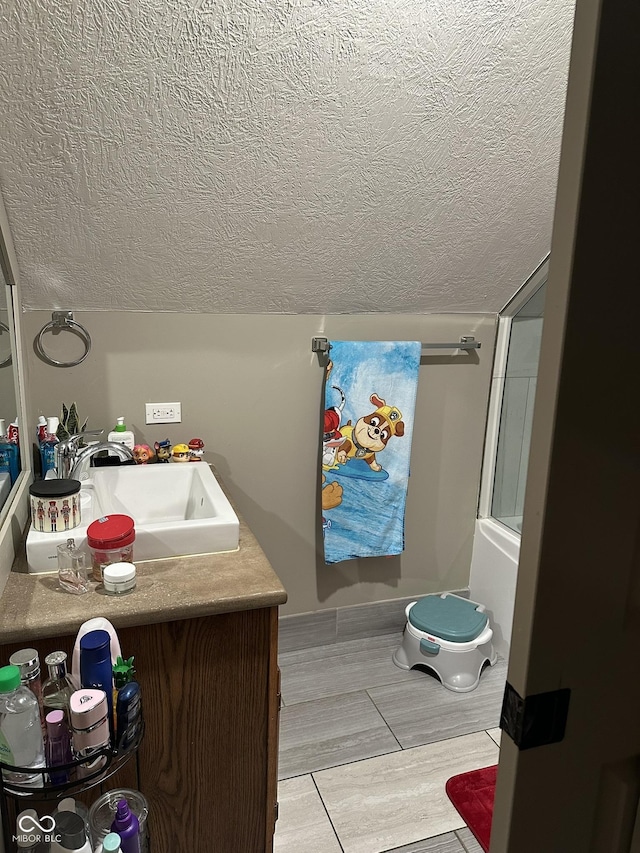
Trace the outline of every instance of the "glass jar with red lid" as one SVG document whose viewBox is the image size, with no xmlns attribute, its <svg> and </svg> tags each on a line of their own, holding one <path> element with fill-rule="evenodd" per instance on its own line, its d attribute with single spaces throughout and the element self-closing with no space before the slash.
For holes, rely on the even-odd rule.
<svg viewBox="0 0 640 853">
<path fill-rule="evenodd" d="M 135 539 L 135 531 L 134 520 L 129 516 L 122 514 L 114 514 L 97 519 L 91 523 L 87 530 L 87 543 L 91 553 L 92 561 L 92 572 L 94 580 L 101 583 L 103 579 L 103 570 L 105 565 L 121 562 L 133 562 L 133 547 Z"/>
</svg>

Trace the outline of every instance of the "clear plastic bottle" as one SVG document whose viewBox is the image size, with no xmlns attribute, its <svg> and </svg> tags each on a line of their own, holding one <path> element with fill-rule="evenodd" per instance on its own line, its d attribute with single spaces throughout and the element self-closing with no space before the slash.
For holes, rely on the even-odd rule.
<svg viewBox="0 0 640 853">
<path fill-rule="evenodd" d="M 36 649 L 30 648 L 26 648 L 17 651 L 12 654 L 9 659 L 9 663 L 18 667 L 20 671 L 21 683 L 32 691 L 38 702 L 41 721 L 41 725 L 44 737 L 46 729 L 42 704 L 42 692 L 41 671 L 39 655 Z"/>
<path fill-rule="evenodd" d="M 77 688 L 72 677 L 67 670 L 67 654 L 62 651 L 57 651 L 45 656 L 45 663 L 48 668 L 48 677 L 42 687 L 42 699 L 45 714 L 53 710 L 62 710 L 65 716 L 65 723 L 69 727 L 69 709 L 70 697 Z"/>
<path fill-rule="evenodd" d="M 16 666 L 11 665 L 0 668 L 0 759 L 6 764 L 26 768 L 44 768 L 44 745 L 40 723 L 40 713 L 39 704 L 32 691 L 20 683 L 20 669 Z M 3 769 L 3 776 L 9 782 L 29 785 L 42 786 L 43 778 L 39 773 L 33 774 Z"/>
</svg>

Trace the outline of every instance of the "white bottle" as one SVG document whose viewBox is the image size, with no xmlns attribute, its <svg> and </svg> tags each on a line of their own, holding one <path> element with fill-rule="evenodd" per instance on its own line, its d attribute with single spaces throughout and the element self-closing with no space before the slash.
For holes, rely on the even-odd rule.
<svg viewBox="0 0 640 853">
<path fill-rule="evenodd" d="M 20 683 L 20 668 L 10 665 L 0 668 L 0 758 L 4 763 L 25 768 L 41 768 L 45 766 L 44 745 L 40 721 L 39 703 L 32 691 Z M 4 777 L 8 782 L 36 787 L 43 787 L 43 775 L 2 770 Z"/>
<path fill-rule="evenodd" d="M 55 839 L 51 842 L 50 853 L 68 853 L 72 851 L 76 853 L 92 853 L 92 847 L 87 837 L 85 822 L 79 814 L 69 811 L 58 811 L 55 820 Z"/>
<path fill-rule="evenodd" d="M 134 433 L 128 430 L 124 422 L 124 417 L 118 417 L 114 430 L 108 434 L 108 441 L 118 442 L 124 444 L 132 450 L 135 445 Z"/>
<path fill-rule="evenodd" d="M 17 815 L 15 836 L 16 838 L 16 845 L 18 853 L 34 853 L 39 849 L 42 842 L 42 833 L 37 812 L 33 809 L 27 809 Z"/>
<path fill-rule="evenodd" d="M 95 853 L 122 853 L 121 842 L 121 837 L 116 833 L 112 832 L 111 831 L 95 849 Z"/>
</svg>

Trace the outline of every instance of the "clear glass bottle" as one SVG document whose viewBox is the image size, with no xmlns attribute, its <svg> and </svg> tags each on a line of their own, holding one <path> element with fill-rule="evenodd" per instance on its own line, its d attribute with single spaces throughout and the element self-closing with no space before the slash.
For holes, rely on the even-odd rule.
<svg viewBox="0 0 640 853">
<path fill-rule="evenodd" d="M 20 682 L 20 669 L 16 666 L 11 665 L 0 668 L 0 760 L 6 764 L 26 768 L 44 768 L 44 743 L 40 726 L 39 704 L 33 693 Z M 42 787 L 43 777 L 40 773 L 33 774 L 3 769 L 3 776 L 9 782 Z"/>
<path fill-rule="evenodd" d="M 45 663 L 48 668 L 48 677 L 42 687 L 42 699 L 45 715 L 53 710 L 60 710 L 64 712 L 66 726 L 69 726 L 69 705 L 71 695 L 77 688 L 71 676 L 67 671 L 67 654 L 63 651 L 55 651 L 46 656 Z"/>
</svg>

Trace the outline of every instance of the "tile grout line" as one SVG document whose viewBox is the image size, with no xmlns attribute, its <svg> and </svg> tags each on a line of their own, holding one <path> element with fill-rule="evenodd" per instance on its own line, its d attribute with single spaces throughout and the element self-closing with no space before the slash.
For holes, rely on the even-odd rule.
<svg viewBox="0 0 640 853">
<path fill-rule="evenodd" d="M 465 853 L 469 853 L 469 849 L 465 843 L 464 839 L 458 835 L 459 830 L 454 830 L 455 836 L 462 848 Z M 474 840 L 479 846 L 479 842 L 476 841 L 475 836 L 471 833 Z M 468 826 L 464 827 L 468 829 Z"/>
<path fill-rule="evenodd" d="M 333 822 L 330 814 L 325 803 L 321 793 L 318 787 L 313 773 L 308 775 L 310 775 L 321 802 L 326 814 L 339 846 L 340 850 L 344 853 L 344 848 L 341 842 L 338 834 Z"/>
<path fill-rule="evenodd" d="M 391 681 L 373 685 L 369 687 L 359 687 L 352 690 L 347 690 L 337 693 L 324 694 L 305 699 L 298 701 L 290 701 L 287 703 L 287 707 L 291 707 L 295 705 L 300 705 L 311 702 L 327 699 L 334 699 L 340 696 L 361 692 L 368 692 L 368 690 L 395 686 L 396 685 L 403 684 L 403 681 Z"/>
<path fill-rule="evenodd" d="M 404 748 L 398 739 L 395 733 L 390 725 L 377 705 L 375 701 L 367 689 L 365 692 L 383 721 L 385 725 L 402 751 L 404 750 Z"/>
</svg>

